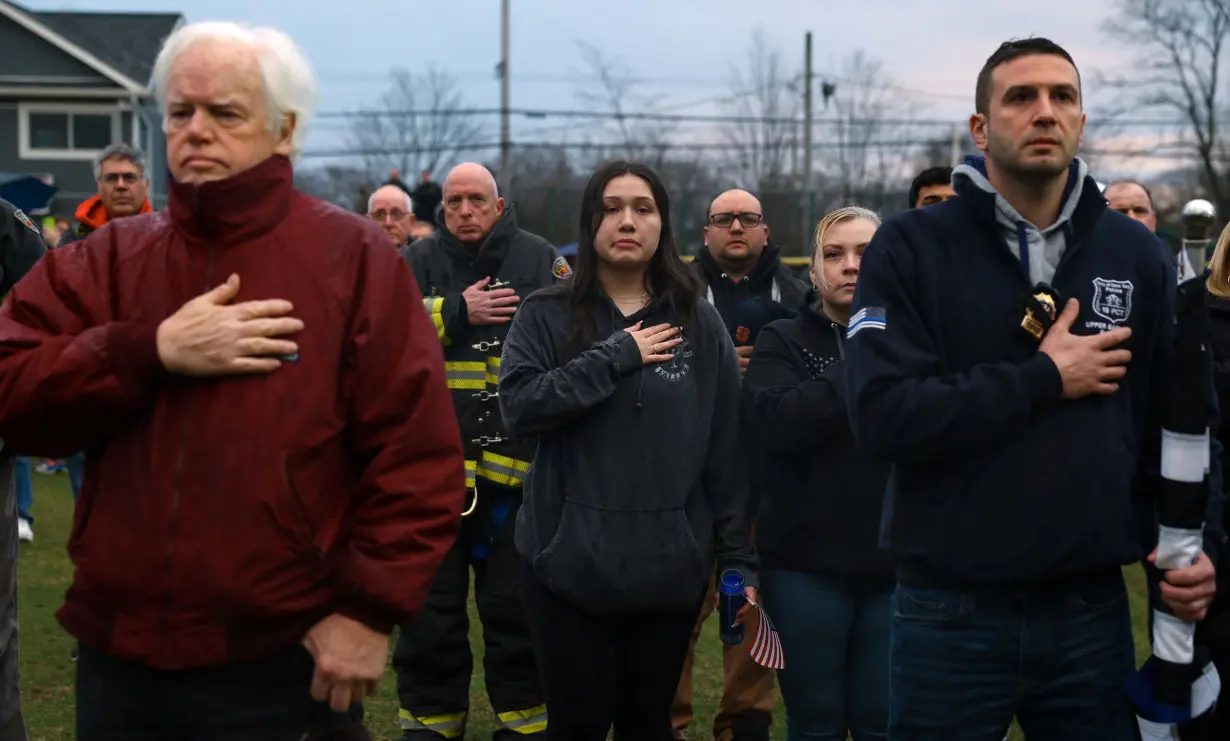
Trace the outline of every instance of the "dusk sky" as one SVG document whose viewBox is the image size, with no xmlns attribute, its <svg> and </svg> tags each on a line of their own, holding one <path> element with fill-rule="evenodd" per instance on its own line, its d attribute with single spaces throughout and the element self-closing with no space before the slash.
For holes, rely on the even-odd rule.
<svg viewBox="0 0 1230 741">
<path fill-rule="evenodd" d="M 1121 74 L 1131 59 L 1130 50 L 1118 48 L 1100 27 L 1117 6 L 1115 0 L 941 1 L 942 12 L 912 0 L 759 0 L 753 3 L 730 0 L 512 0 L 511 103 L 517 108 L 570 109 L 585 107 L 577 93 L 590 79 L 577 42 L 590 43 L 639 80 L 638 92 L 658 99 L 660 108 L 679 113 L 729 113 L 730 69 L 745 66 L 751 40 L 758 27 L 790 72 L 801 71 L 805 30 L 814 33 L 814 65 L 818 79 L 839 78 L 841 60 L 859 49 L 883 63 L 901 98 L 921 120 L 914 135 L 928 139 L 966 125 L 977 70 L 996 45 L 1008 38 L 1043 34 L 1068 48 L 1085 76 L 1087 111 L 1093 124 L 1108 91 L 1096 89 L 1098 73 Z M 342 112 L 373 105 L 387 84 L 388 71 L 399 64 L 416 73 L 434 64 L 457 76 L 467 103 L 474 107 L 497 107 L 500 87 L 493 71 L 499 57 L 499 0 L 368 0 L 354 3 L 277 0 L 26 0 L 26 6 L 41 10 L 183 12 L 190 21 L 224 19 L 278 27 L 291 35 L 306 53 L 322 84 L 319 112 Z M 584 121 L 513 119 L 514 139 L 545 141 L 574 134 Z M 326 117 L 315 121 L 306 146 L 309 153 L 346 147 L 346 120 Z M 1174 165 L 1162 160 L 1135 160 L 1115 167 L 1141 172 Z M 690 140 L 715 140 L 704 124 L 689 124 Z M 1123 132 L 1134 137 L 1156 137 L 1157 127 Z M 490 139 L 497 138 L 497 118 L 489 118 Z M 1175 118 L 1173 113 L 1152 112 L 1147 118 Z"/>
</svg>

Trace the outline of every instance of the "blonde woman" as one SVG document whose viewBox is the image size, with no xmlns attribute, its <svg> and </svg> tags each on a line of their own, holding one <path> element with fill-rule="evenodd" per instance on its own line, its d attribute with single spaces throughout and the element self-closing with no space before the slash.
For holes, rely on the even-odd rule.
<svg viewBox="0 0 1230 741">
<path fill-rule="evenodd" d="M 1221 417 L 1218 433 L 1221 445 L 1221 466 L 1224 481 L 1230 462 L 1230 371 L 1230 226 L 1220 236 L 1209 266 L 1210 271 L 1206 282 L 1208 293 L 1212 347 L 1215 362 L 1214 377 Z M 1223 688 L 1217 705 L 1205 721 L 1207 734 L 1199 738 L 1218 739 L 1230 737 L 1230 685 L 1224 678 L 1230 677 L 1230 555 L 1224 542 L 1221 551 L 1221 563 L 1217 565 L 1218 586 L 1216 596 L 1199 630 L 1199 637 L 1210 649 L 1214 661 L 1223 679 Z M 1223 511 L 1223 520 L 1230 520 L 1229 507 Z"/>
<path fill-rule="evenodd" d="M 744 408 L 749 440 L 759 440 L 769 461 L 756 483 L 760 502 L 756 543 L 762 562 L 763 598 L 781 637 L 787 666 L 778 675 L 787 712 L 787 740 L 820 739 L 874 741 L 886 738 L 888 721 L 890 599 L 895 580 L 888 556 L 878 548 L 877 533 L 888 468 L 858 451 L 848 424 L 844 391 L 843 347 L 862 255 L 881 221 L 874 212 L 853 205 L 825 215 L 815 232 L 809 273 L 815 290 L 799 315 L 771 323 L 759 334 L 744 385 Z"/>
</svg>

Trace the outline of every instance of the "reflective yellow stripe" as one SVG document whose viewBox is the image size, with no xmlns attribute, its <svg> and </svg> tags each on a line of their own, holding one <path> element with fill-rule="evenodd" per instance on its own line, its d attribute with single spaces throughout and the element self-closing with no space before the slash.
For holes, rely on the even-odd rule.
<svg viewBox="0 0 1230 741">
<path fill-rule="evenodd" d="M 503 728 L 525 735 L 545 732 L 547 728 L 547 707 L 545 704 L 536 707 L 517 711 L 502 712 L 497 715 L 498 725 Z"/>
<path fill-rule="evenodd" d="M 460 738 L 464 735 L 468 712 L 453 713 L 422 717 L 416 717 L 404 708 L 399 710 L 399 723 L 402 730 L 431 730 L 446 739 L 453 739 Z"/>
<path fill-rule="evenodd" d="M 447 379 L 447 384 L 450 389 L 462 389 L 483 390 L 486 386 L 486 365 L 480 361 L 450 361 L 445 363 Z"/>
<path fill-rule="evenodd" d="M 469 460 L 464 460 L 465 472 L 465 485 L 467 489 L 471 489 L 475 488 L 476 484 L 477 461 Z"/>
<path fill-rule="evenodd" d="M 501 356 L 488 356 L 486 364 L 486 382 L 493 386 L 498 386 Z"/>
<path fill-rule="evenodd" d="M 477 468 L 477 475 L 498 484 L 513 487 L 519 487 L 523 485 L 523 480 L 530 467 L 530 463 L 497 454 L 484 450 Z"/>
<path fill-rule="evenodd" d="M 451 344 L 451 340 L 447 337 L 443 314 L 444 298 L 438 297 L 425 297 L 423 300 L 424 307 L 429 314 L 436 329 L 440 341 L 446 346 Z"/>
</svg>

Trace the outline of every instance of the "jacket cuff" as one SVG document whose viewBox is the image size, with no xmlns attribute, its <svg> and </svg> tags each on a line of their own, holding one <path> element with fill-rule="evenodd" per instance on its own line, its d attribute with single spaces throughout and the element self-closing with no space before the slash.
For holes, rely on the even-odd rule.
<svg viewBox="0 0 1230 741">
<path fill-rule="evenodd" d="M 105 341 L 108 360 L 119 383 L 125 394 L 138 395 L 147 392 L 150 383 L 160 377 L 166 376 L 167 372 L 159 356 L 157 345 L 158 324 L 137 324 L 120 322 L 112 325 L 108 330 Z"/>
<path fill-rule="evenodd" d="M 335 608 L 335 613 L 342 615 L 361 623 L 373 630 L 384 635 L 391 634 L 398 621 L 389 613 L 364 602 L 352 599 L 345 599 Z"/>
<path fill-rule="evenodd" d="M 624 330 L 620 330 L 610 339 L 615 345 L 616 352 L 615 363 L 617 372 L 622 376 L 644 366 L 639 347 L 634 337 Z"/>
<path fill-rule="evenodd" d="M 1055 363 L 1046 353 L 1038 352 L 1034 357 L 1019 367 L 1021 377 L 1031 409 L 1043 403 L 1058 399 L 1063 395 L 1063 382 L 1062 377 Z"/>
</svg>

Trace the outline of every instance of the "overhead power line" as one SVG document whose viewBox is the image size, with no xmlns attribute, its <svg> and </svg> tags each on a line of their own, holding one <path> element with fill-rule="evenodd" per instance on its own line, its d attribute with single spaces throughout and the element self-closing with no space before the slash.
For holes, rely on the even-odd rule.
<svg viewBox="0 0 1230 741">
<path fill-rule="evenodd" d="M 600 120 L 634 120 L 641 121 L 746 124 L 804 124 L 803 117 L 796 117 L 642 112 L 638 113 L 621 113 L 591 110 L 512 108 L 508 114 L 534 119 L 557 118 Z M 461 108 L 455 109 L 362 109 L 351 111 L 327 111 L 316 114 L 319 119 L 348 119 L 414 117 L 465 117 L 498 116 L 502 110 L 498 108 Z M 814 117 L 814 124 L 825 124 L 905 126 L 910 125 L 950 127 L 964 122 L 955 119 Z M 1107 119 L 1105 126 L 1161 127 L 1188 126 L 1190 122 L 1178 119 Z"/>
<path fill-rule="evenodd" d="M 681 151 L 736 151 L 752 149 L 749 145 L 735 142 L 683 143 L 662 142 L 658 144 L 644 143 L 629 145 L 617 142 L 514 142 L 513 149 L 531 150 L 536 149 L 554 149 L 574 151 L 620 150 L 629 146 L 674 152 Z M 449 144 L 441 145 L 409 147 L 362 148 L 346 147 L 305 150 L 301 155 L 305 158 L 324 158 L 405 155 L 424 155 L 496 150 L 501 146 L 497 140 L 453 145 Z M 860 142 L 817 142 L 813 146 L 817 150 L 906 149 L 936 145 L 934 140 L 892 139 Z M 1146 150 L 1123 148 L 1085 148 L 1079 153 L 1090 156 L 1179 158 L 1198 158 L 1198 153 L 1185 149 Z"/>
</svg>

